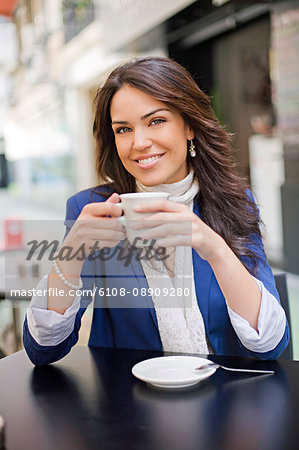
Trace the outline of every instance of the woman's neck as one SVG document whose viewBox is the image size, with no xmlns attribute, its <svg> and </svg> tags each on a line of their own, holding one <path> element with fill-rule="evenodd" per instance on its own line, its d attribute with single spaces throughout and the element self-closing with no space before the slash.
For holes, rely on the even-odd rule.
<svg viewBox="0 0 299 450">
<path fill-rule="evenodd" d="M 186 177 L 179 181 L 174 183 L 168 183 L 151 186 L 147 186 L 143 184 L 138 180 L 136 178 L 136 182 L 137 190 L 143 192 L 155 192 L 160 191 L 172 193 L 170 192 L 180 192 L 181 194 L 185 192 L 189 189 L 192 184 L 194 175 L 193 171 L 191 171 Z"/>
</svg>

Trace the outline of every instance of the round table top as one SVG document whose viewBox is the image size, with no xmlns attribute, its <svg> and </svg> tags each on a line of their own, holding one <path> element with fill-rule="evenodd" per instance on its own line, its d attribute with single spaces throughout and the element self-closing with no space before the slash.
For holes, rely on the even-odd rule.
<svg viewBox="0 0 299 450">
<path fill-rule="evenodd" d="M 5 419 L 6 445 L 8 450 L 57 449 L 157 449 L 161 450 L 222 449 L 286 450 L 298 448 L 299 431 L 299 362 L 285 360 L 267 361 L 215 355 L 208 357 L 226 366 L 275 370 L 274 375 L 252 375 L 230 372 L 219 369 L 211 377 L 191 388 L 183 390 L 161 390 L 151 387 L 134 377 L 131 372 L 133 366 L 142 360 L 162 356 L 162 352 L 106 349 L 75 346 L 64 359 L 48 366 L 34 367 L 27 357 L 26 353 L 22 351 L 0 360 L 0 413 Z"/>
</svg>

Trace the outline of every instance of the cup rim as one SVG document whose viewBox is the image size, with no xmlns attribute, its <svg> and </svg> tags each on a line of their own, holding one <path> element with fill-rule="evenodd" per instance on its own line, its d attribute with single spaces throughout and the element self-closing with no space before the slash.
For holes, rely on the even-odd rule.
<svg viewBox="0 0 299 450">
<path fill-rule="evenodd" d="M 168 193 L 164 192 L 139 192 L 137 193 L 129 193 L 121 194 L 118 196 L 122 199 L 126 199 L 131 198 L 131 199 L 138 198 L 138 199 L 143 198 L 149 198 L 164 197 L 168 197 L 169 195 Z"/>
</svg>

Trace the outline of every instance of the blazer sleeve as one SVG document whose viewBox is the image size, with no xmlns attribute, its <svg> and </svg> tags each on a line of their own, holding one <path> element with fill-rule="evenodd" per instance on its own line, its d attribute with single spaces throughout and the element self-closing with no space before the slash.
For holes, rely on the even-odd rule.
<svg viewBox="0 0 299 450">
<path fill-rule="evenodd" d="M 274 276 L 267 260 L 261 236 L 257 235 L 252 236 L 250 244 L 248 244 L 248 248 L 252 250 L 257 255 L 258 264 L 256 272 L 254 273 L 252 262 L 247 257 L 240 258 L 243 263 L 255 277 L 261 281 L 266 289 L 274 296 L 280 304 L 280 300 L 278 292 L 276 288 Z M 289 342 L 289 326 L 286 319 L 285 331 L 280 341 L 274 349 L 263 353 L 259 353 L 251 351 L 249 356 L 261 359 L 276 359 L 283 353 Z M 252 193 L 248 191 L 249 198 L 254 202 Z M 245 351 L 245 348 L 239 340 L 239 344 Z"/>
<path fill-rule="evenodd" d="M 83 293 L 80 300 L 80 308 L 76 316 L 74 324 L 74 328 L 70 335 L 63 341 L 56 345 L 50 346 L 43 346 L 37 343 L 30 333 L 28 326 L 27 319 L 25 319 L 23 330 L 23 339 L 24 347 L 32 363 L 37 366 L 41 365 L 45 365 L 58 360 L 64 357 L 78 341 L 79 332 L 81 324 L 81 320 L 87 306 L 92 300 L 91 292 L 94 284 L 95 266 L 92 261 L 86 260 L 83 266 L 81 276 L 83 283 L 82 289 Z M 66 236 L 81 212 L 82 208 L 79 207 L 75 196 L 74 196 L 67 200 L 65 225 L 66 229 L 65 236 Z"/>
</svg>

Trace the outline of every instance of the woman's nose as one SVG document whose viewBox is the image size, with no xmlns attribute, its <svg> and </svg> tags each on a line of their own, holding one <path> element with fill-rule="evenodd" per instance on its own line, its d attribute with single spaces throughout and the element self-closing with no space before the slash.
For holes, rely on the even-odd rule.
<svg viewBox="0 0 299 450">
<path fill-rule="evenodd" d="M 143 131 L 141 131 L 135 130 L 133 140 L 133 148 L 136 150 L 140 151 L 144 150 L 148 148 L 152 145 L 152 142 L 149 136 Z"/>
</svg>

